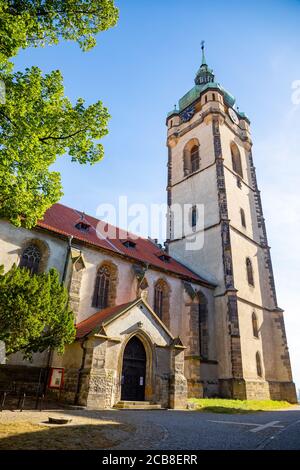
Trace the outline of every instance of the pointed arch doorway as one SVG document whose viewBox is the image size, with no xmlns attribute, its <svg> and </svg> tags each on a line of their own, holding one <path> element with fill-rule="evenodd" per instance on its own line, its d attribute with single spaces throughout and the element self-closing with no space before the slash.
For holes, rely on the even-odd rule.
<svg viewBox="0 0 300 470">
<path fill-rule="evenodd" d="M 146 352 L 143 344 L 137 336 L 133 336 L 127 344 L 124 351 L 122 369 L 121 394 L 121 400 L 128 401 L 144 401 L 145 397 L 145 388 L 146 366 Z"/>
</svg>

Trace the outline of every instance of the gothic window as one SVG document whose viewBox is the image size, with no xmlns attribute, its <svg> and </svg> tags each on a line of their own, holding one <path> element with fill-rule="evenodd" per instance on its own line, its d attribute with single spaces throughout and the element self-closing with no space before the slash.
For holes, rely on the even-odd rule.
<svg viewBox="0 0 300 470">
<path fill-rule="evenodd" d="M 240 151 L 235 143 L 233 143 L 232 142 L 231 147 L 232 167 L 234 172 L 235 172 L 242 178 L 243 178 L 243 174 L 242 167 Z"/>
<path fill-rule="evenodd" d="M 195 145 L 191 150 L 191 171 L 192 173 L 198 170 L 199 168 L 199 147 Z"/>
<path fill-rule="evenodd" d="M 200 149 L 198 140 L 194 138 L 195 139 L 193 139 L 187 143 L 184 149 L 183 159 L 184 165 L 184 175 L 186 176 L 195 172 L 200 169 L 200 153 L 199 151 Z"/>
<path fill-rule="evenodd" d="M 259 352 L 256 352 L 256 363 L 257 375 L 258 377 L 262 377 L 262 370 L 261 357 Z"/>
<path fill-rule="evenodd" d="M 27 268 L 30 272 L 32 274 L 37 274 L 39 270 L 39 266 L 41 258 L 41 253 L 37 246 L 31 244 L 24 249 L 21 256 L 20 265 L 18 266 Z"/>
<path fill-rule="evenodd" d="M 212 100 L 215 101 L 215 93 L 212 93 Z"/>
<path fill-rule="evenodd" d="M 163 290 L 161 286 L 156 286 L 155 290 L 154 307 L 154 311 L 156 312 L 160 319 L 162 319 L 163 303 Z"/>
<path fill-rule="evenodd" d="M 245 228 L 246 228 L 246 224 L 245 213 L 243 209 L 241 207 L 240 211 L 241 221 L 242 226 Z"/>
<path fill-rule="evenodd" d="M 93 298 L 92 302 L 92 306 L 101 309 L 103 309 L 112 305 L 113 305 L 116 297 L 117 277 L 117 268 L 112 264 L 105 263 L 100 266 L 97 272 L 96 278 Z"/>
<path fill-rule="evenodd" d="M 205 296 L 200 292 L 198 293 L 199 303 L 199 352 L 202 359 L 208 359 L 208 339 L 209 341 L 208 332 L 208 315 L 207 300 Z"/>
<path fill-rule="evenodd" d="M 257 338 L 259 337 L 258 328 L 258 324 L 257 317 L 254 311 L 252 314 L 252 322 L 253 336 Z"/>
<path fill-rule="evenodd" d="M 169 285 L 163 280 L 161 279 L 156 282 L 154 289 L 154 311 L 163 322 L 169 327 Z"/>
<path fill-rule="evenodd" d="M 246 258 L 246 266 L 247 274 L 248 284 L 252 286 L 254 286 L 254 281 L 253 270 L 252 263 L 250 259 L 251 258 Z"/>
</svg>

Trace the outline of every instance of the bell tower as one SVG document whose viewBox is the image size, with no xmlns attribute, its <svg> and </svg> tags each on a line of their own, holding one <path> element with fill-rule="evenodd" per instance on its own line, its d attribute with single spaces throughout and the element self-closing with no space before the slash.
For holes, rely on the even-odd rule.
<svg viewBox="0 0 300 470">
<path fill-rule="evenodd" d="M 167 244 L 170 255 L 216 285 L 214 296 L 215 302 L 214 333 L 218 347 L 218 364 L 219 392 L 221 396 L 239 398 L 286 399 L 293 402 L 297 399 L 293 383 L 282 309 L 278 308 L 271 259 L 261 201 L 252 154 L 252 144 L 249 118 L 235 105 L 235 98 L 216 81 L 213 70 L 208 67 L 202 41 L 202 62 L 195 78 L 195 84 L 179 101 L 179 106 L 174 108 L 167 117 L 168 175 L 167 193 L 168 203 Z M 189 230 L 182 230 L 182 221 L 174 207 L 181 207 L 183 214 L 185 205 L 192 207 Z"/>
</svg>

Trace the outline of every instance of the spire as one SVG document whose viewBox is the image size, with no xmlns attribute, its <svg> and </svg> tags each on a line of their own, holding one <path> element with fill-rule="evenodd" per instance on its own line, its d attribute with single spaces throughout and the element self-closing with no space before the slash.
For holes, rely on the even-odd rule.
<svg viewBox="0 0 300 470">
<path fill-rule="evenodd" d="M 205 41 L 203 40 L 201 41 L 202 57 L 202 65 L 207 65 L 205 55 L 204 49 Z"/>
<path fill-rule="evenodd" d="M 202 57 L 202 63 L 196 75 L 195 80 L 195 84 L 198 85 L 202 85 L 202 86 L 210 82 L 214 82 L 214 77 L 213 70 L 208 68 L 206 60 L 205 55 L 204 49 L 205 41 L 201 41 Z"/>
</svg>

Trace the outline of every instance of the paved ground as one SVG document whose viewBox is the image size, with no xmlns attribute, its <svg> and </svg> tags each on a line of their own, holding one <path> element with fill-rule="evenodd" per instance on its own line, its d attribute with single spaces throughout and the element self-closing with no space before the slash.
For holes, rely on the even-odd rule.
<svg viewBox="0 0 300 470">
<path fill-rule="evenodd" d="M 265 412 L 237 415 L 194 412 L 196 411 L 132 411 L 106 412 L 102 415 L 107 419 L 114 413 L 119 413 L 118 419 L 132 423 L 136 428 L 136 433 L 127 441 L 115 448 L 121 449 L 193 450 L 212 449 L 295 449 L 300 450 L 300 407 L 287 411 Z M 146 433 L 146 425 L 150 432 Z"/>
<path fill-rule="evenodd" d="M 120 442 L 114 449 L 120 449 L 187 450 L 216 449 L 295 449 L 300 450 L 300 407 L 291 410 L 245 414 L 227 414 L 205 413 L 194 411 L 176 411 L 172 410 L 144 411 L 122 410 L 103 411 L 75 410 L 32 412 L 7 412 L 0 413 L 0 422 L 5 423 L 22 420 L 29 420 L 36 423 L 43 421 L 50 415 L 66 415 L 72 418 L 72 426 L 90 423 L 97 425 L 106 424 L 109 439 Z"/>
</svg>

